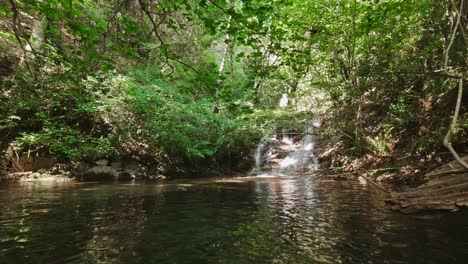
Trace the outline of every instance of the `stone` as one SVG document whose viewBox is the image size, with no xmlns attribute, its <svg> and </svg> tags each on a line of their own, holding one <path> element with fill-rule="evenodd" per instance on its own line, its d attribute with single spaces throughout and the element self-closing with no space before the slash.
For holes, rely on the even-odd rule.
<svg viewBox="0 0 468 264">
<path fill-rule="evenodd" d="M 135 179 L 136 178 L 135 175 L 127 171 L 122 171 L 124 172 L 120 172 L 118 176 L 118 180 L 121 181 L 130 181 Z"/>
<path fill-rule="evenodd" d="M 154 178 L 157 180 L 166 180 L 167 178 L 168 177 L 161 175 L 159 175 Z"/>
<path fill-rule="evenodd" d="M 37 172 L 35 172 L 29 175 L 30 179 L 31 178 L 37 179 L 42 177 L 43 175 L 44 174 Z"/>
<path fill-rule="evenodd" d="M 98 159 L 100 160 L 96 160 L 94 163 L 99 166 L 108 166 L 110 163 L 111 162 L 107 159 Z"/>
<path fill-rule="evenodd" d="M 0 182 L 14 182 L 18 181 L 23 178 L 27 178 L 31 173 L 32 172 L 12 172 L 14 173 L 9 173 L 2 175 L 0 175 Z"/>
<path fill-rule="evenodd" d="M 39 171 L 37 172 L 17 172 L 9 173 L 5 175 L 0 177 L 0 182 L 4 181 L 13 182 L 35 182 L 39 181 L 46 182 L 69 182 L 75 180 L 67 173 L 57 174 L 53 175 L 46 171 Z"/>
<path fill-rule="evenodd" d="M 123 165 L 122 164 L 121 162 L 111 162 L 109 166 L 118 171 L 122 170 Z"/>
<path fill-rule="evenodd" d="M 118 172 L 114 169 L 110 167 L 106 166 L 96 166 L 82 173 L 81 177 L 83 181 L 109 181 L 116 180 L 118 177 Z"/>
<path fill-rule="evenodd" d="M 124 170 L 131 171 L 140 171 L 142 170 L 142 166 L 141 165 L 138 161 L 129 159 L 130 160 L 124 160 L 122 163 L 122 167 Z"/>
</svg>

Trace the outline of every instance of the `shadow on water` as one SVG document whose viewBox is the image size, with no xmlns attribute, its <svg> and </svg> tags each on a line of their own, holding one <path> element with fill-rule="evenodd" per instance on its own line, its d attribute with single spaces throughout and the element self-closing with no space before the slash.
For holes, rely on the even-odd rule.
<svg viewBox="0 0 468 264">
<path fill-rule="evenodd" d="M 290 177 L 275 178 L 249 178 L 176 181 L 159 184 L 117 184 L 29 183 L 0 185 L 0 263 L 465 263 L 468 258 L 468 237 L 467 212 L 447 214 L 407 215 L 390 212 L 384 207 L 382 198 L 376 190 L 358 182 L 324 182 L 308 176 Z"/>
</svg>

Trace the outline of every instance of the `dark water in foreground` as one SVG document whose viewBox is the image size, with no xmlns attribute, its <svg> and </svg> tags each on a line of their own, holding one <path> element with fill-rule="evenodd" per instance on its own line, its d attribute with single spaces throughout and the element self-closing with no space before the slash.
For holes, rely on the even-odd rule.
<svg viewBox="0 0 468 264">
<path fill-rule="evenodd" d="M 323 182 L 310 177 L 286 177 L 273 179 L 265 179 L 176 181 L 160 184 L 123 184 L 29 183 L 0 185 L 0 263 L 361 263 L 468 263 L 468 212 L 438 215 L 409 216 L 387 211 L 383 206 L 378 191 L 357 182 Z"/>
</svg>

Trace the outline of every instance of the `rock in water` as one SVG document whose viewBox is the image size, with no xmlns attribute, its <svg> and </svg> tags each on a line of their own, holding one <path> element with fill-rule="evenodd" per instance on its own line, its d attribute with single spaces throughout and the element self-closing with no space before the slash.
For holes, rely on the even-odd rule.
<svg viewBox="0 0 468 264">
<path fill-rule="evenodd" d="M 118 178 L 119 181 L 130 181 L 135 179 L 136 178 L 135 175 L 127 171 L 123 171 L 119 173 Z"/>
<path fill-rule="evenodd" d="M 118 172 L 114 169 L 110 167 L 106 166 L 96 166 L 84 172 L 81 176 L 81 177 L 83 181 L 109 181 L 116 180 L 118 177 Z"/>
<path fill-rule="evenodd" d="M 108 166 L 110 163 L 110 161 L 106 159 L 100 159 L 94 162 L 94 163 L 99 166 Z"/>
</svg>

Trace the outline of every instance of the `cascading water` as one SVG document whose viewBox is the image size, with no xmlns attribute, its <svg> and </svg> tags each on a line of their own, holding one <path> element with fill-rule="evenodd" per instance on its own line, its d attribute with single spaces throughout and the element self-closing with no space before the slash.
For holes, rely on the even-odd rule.
<svg viewBox="0 0 468 264">
<path fill-rule="evenodd" d="M 255 153 L 255 168 L 252 170 L 251 175 L 259 175 L 272 176 L 296 173 L 296 172 L 305 170 L 310 171 L 316 170 L 318 166 L 317 160 L 313 152 L 314 148 L 313 127 L 314 123 L 306 122 L 309 124 L 302 139 L 292 134 L 285 128 L 282 129 L 281 133 L 270 138 L 266 137 L 260 141 Z M 279 101 L 278 106 L 280 108 L 284 108 L 288 106 L 289 99 L 288 94 L 284 93 Z"/>
<path fill-rule="evenodd" d="M 258 145 L 256 150 L 255 157 L 255 168 L 260 168 L 262 164 L 261 165 L 262 161 L 261 159 L 262 155 L 262 151 L 265 145 L 265 143 L 263 139 Z"/>
<path fill-rule="evenodd" d="M 316 170 L 318 167 L 317 160 L 313 153 L 314 145 L 313 138 L 313 134 L 306 134 L 302 140 L 301 140 L 299 148 L 298 148 L 284 159 L 279 162 L 279 167 L 276 171 L 280 174 L 293 173 L 301 169 L 306 168 L 310 170 Z"/>
<path fill-rule="evenodd" d="M 264 159 L 263 157 L 265 156 L 270 157 L 271 155 L 271 149 L 269 149 L 268 145 L 276 139 L 273 137 L 268 137 L 268 136 L 263 138 L 257 146 L 255 154 L 255 166 L 250 174 L 254 175 L 259 174 L 262 172 L 264 166 L 268 165 L 269 163 L 269 159 Z"/>
<path fill-rule="evenodd" d="M 314 150 L 314 140 L 312 126 L 307 128 L 306 133 L 300 141 L 297 137 L 292 136 L 284 129 L 280 135 L 269 138 L 266 138 L 261 141 L 257 147 L 255 155 L 255 167 L 251 174 L 258 175 L 263 171 L 263 175 L 272 176 L 291 174 L 301 171 L 313 171 L 318 169 L 318 165 L 317 160 L 313 152 Z"/>
</svg>

